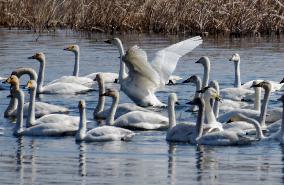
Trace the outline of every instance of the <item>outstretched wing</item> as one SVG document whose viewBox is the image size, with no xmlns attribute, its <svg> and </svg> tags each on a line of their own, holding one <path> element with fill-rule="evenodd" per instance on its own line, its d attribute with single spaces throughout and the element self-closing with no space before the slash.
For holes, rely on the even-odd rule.
<svg viewBox="0 0 284 185">
<path fill-rule="evenodd" d="M 193 50 L 195 48 L 202 43 L 202 39 L 200 36 L 196 36 L 191 38 L 172 45 L 157 52 L 151 64 L 159 74 L 160 76 L 160 80 L 161 84 L 159 85 L 164 85 L 167 83 L 170 76 L 176 68 L 177 63 L 180 57 L 181 57 Z"/>
<path fill-rule="evenodd" d="M 146 52 L 135 45 L 128 50 L 123 58 L 123 59 L 127 66 L 129 70 L 129 73 L 130 77 L 135 75 L 135 78 L 139 77 L 139 76 L 144 79 L 149 81 L 151 84 L 152 82 L 155 87 L 158 87 L 160 83 L 160 79 L 158 74 L 148 62 L 147 60 L 147 56 Z"/>
</svg>

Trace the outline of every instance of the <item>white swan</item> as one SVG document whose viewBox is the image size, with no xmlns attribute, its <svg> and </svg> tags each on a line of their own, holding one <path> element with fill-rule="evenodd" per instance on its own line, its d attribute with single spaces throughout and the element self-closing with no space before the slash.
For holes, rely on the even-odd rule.
<svg viewBox="0 0 284 185">
<path fill-rule="evenodd" d="M 18 109 L 16 125 L 15 125 L 13 134 L 16 136 L 20 136 L 24 135 L 31 136 L 59 136 L 70 135 L 75 134 L 75 133 L 78 129 L 78 122 L 75 124 L 68 122 L 57 122 L 40 124 L 27 128 L 23 128 L 23 118 L 24 98 L 24 94 L 23 92 L 15 82 L 15 77 L 17 78 L 16 76 L 12 76 L 6 80 L 10 84 L 15 86 L 14 90 L 14 94 L 15 96 L 18 100 Z"/>
<path fill-rule="evenodd" d="M 240 57 L 238 53 L 236 53 L 232 55 L 232 56 L 229 60 L 229 61 L 233 61 L 235 66 L 235 78 L 234 87 L 237 88 L 242 88 L 249 89 L 252 85 L 254 80 L 249 81 L 242 85 L 241 84 L 240 64 Z M 269 81 L 271 85 L 271 92 L 278 91 L 281 89 L 284 84 L 278 83 L 280 82 L 273 81 Z M 263 81 L 262 79 L 261 81 Z"/>
<path fill-rule="evenodd" d="M 246 136 L 242 131 L 242 130 L 235 129 L 229 130 L 229 129 L 222 131 L 218 131 L 210 133 L 208 133 L 204 135 L 200 132 L 200 137 L 196 139 L 197 144 L 202 145 L 224 146 L 239 145 L 246 145 L 250 144 L 255 141 L 258 141 L 263 138 L 262 132 L 259 123 L 255 120 L 245 117 L 243 117 L 243 121 L 244 120 L 248 123 L 253 125 L 257 132 L 255 138 L 251 138 Z M 241 115 L 238 116 L 241 117 Z"/>
<path fill-rule="evenodd" d="M 201 90 L 201 80 L 199 76 L 197 75 L 192 75 L 192 76 L 182 82 L 183 83 L 194 83 L 196 87 L 196 89 L 195 93 L 194 98 L 201 97 L 201 95 L 199 91 Z M 193 111 L 193 112 L 198 110 L 198 107 L 195 105 L 191 105 L 189 109 L 189 111 Z"/>
<path fill-rule="evenodd" d="M 102 74 L 105 80 L 105 83 L 113 83 L 117 81 L 118 79 L 118 75 L 117 73 L 105 72 L 95 72 L 97 73 L 93 73 L 83 76 L 83 78 L 91 78 L 89 79 L 93 80 L 95 79 L 97 74 Z M 63 49 L 66 51 L 70 51 L 74 53 L 75 57 L 75 62 L 74 66 L 73 75 L 74 76 L 78 77 L 79 75 L 79 64 L 80 50 L 78 45 L 71 45 Z"/>
<path fill-rule="evenodd" d="M 118 91 L 109 89 L 102 95 L 104 96 L 108 96 L 112 97 L 113 100 L 110 112 L 108 117 L 106 121 L 107 124 L 110 125 L 126 128 L 133 130 L 159 130 L 168 128 L 169 124 L 168 123 L 168 118 L 157 113 L 153 112 L 133 111 L 128 113 L 121 116 L 115 120 L 114 119 L 115 114 L 119 100 L 119 95 Z"/>
<path fill-rule="evenodd" d="M 166 106 L 156 97 L 155 93 L 159 88 L 164 86 L 175 69 L 179 58 L 189 52 L 202 43 L 201 37 L 193 37 L 170 46 L 161 50 L 157 52 L 151 64 L 148 62 L 147 55 L 145 51 L 136 46 L 131 47 L 122 58 L 119 76 L 119 81 L 121 86 L 121 90 L 133 101 L 137 104 L 141 106 Z M 125 71 L 125 63 L 129 70 L 128 77 Z M 121 44 L 120 54 L 124 53 L 122 45 Z"/>
<path fill-rule="evenodd" d="M 80 114 L 80 121 L 79 128 L 77 132 L 75 137 L 77 142 L 78 141 L 95 142 L 101 141 L 105 141 L 124 140 L 130 140 L 135 134 L 135 133 L 129 130 L 112 126 L 103 126 L 97 127 L 92 129 L 87 132 L 86 121 L 85 102 L 84 100 L 81 100 L 78 105 Z"/>
<path fill-rule="evenodd" d="M 99 96 L 98 103 L 94 111 L 93 116 L 94 114 L 94 119 L 106 119 L 110 111 L 110 108 L 104 110 L 105 100 L 105 96 L 101 96 L 105 93 L 105 88 L 104 75 L 102 74 L 97 74 L 96 78 L 95 80 L 97 81 L 99 89 Z M 140 107 L 132 103 L 123 103 L 118 105 L 115 115 L 115 119 L 129 112 L 134 111 L 139 111 L 150 112 L 149 110 L 142 107 Z"/>
<path fill-rule="evenodd" d="M 35 59 L 39 61 L 40 62 L 40 66 L 38 75 L 37 86 L 37 93 L 54 94 L 68 94 L 85 93 L 91 90 L 91 88 L 87 87 L 86 86 L 74 83 L 70 83 L 58 82 L 44 86 L 43 85 L 44 81 L 45 69 L 45 63 L 46 63 L 44 54 L 40 52 L 35 54 L 27 59 Z"/>
<path fill-rule="evenodd" d="M 219 116 L 218 120 L 221 122 L 227 122 L 234 116 L 241 113 L 242 114 L 250 118 L 251 118 L 255 119 L 259 121 L 262 128 L 265 129 L 266 127 L 266 116 L 269 99 L 271 92 L 271 85 L 268 81 L 264 81 L 257 84 L 254 81 L 253 87 L 260 87 L 264 88 L 265 91 L 264 98 L 263 102 L 261 106 L 261 111 L 257 110 L 247 109 L 239 109 L 231 111 L 220 116 Z M 231 123 L 227 124 L 223 124 L 225 125 L 222 127 L 226 128 L 234 126 L 240 127 L 239 125 L 229 124 Z M 250 124 L 247 128 L 244 129 L 253 129 Z M 244 128 L 243 124 L 241 127 Z"/>
<path fill-rule="evenodd" d="M 201 136 L 199 136 L 200 132 L 199 129 L 201 128 L 200 125 L 204 120 L 204 100 L 199 97 L 195 98 L 201 101 L 197 106 L 199 106 L 198 111 L 197 121 L 196 124 L 192 123 L 180 123 L 176 124 L 175 111 L 175 104 L 178 102 L 177 97 L 175 93 L 171 93 L 168 98 L 168 104 L 169 124 L 169 128 L 167 132 L 166 139 L 167 141 L 172 142 L 186 142 L 195 143 L 195 139 Z"/>
</svg>

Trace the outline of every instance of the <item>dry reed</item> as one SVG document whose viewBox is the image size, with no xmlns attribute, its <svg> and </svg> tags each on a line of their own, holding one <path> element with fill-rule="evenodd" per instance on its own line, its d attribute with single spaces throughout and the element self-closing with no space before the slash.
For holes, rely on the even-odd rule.
<svg viewBox="0 0 284 185">
<path fill-rule="evenodd" d="M 0 0 L 0 26 L 12 28 L 12 27 L 32 29 L 37 32 L 59 28 L 68 28 L 77 30 L 81 30 L 105 32 L 148 32 L 176 34 L 180 33 L 191 34 L 209 33 L 210 34 L 229 34 L 236 35 L 259 34 L 279 34 L 284 32 L 284 4 L 283 0 L 137 0 L 133 1 L 125 0 Z"/>
</svg>

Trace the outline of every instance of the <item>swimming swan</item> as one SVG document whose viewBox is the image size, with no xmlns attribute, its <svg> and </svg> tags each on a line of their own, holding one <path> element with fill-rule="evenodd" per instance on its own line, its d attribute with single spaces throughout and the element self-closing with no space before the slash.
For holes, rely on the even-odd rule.
<svg viewBox="0 0 284 185">
<path fill-rule="evenodd" d="M 164 86 L 168 81 L 169 77 L 175 69 L 178 61 L 180 57 L 191 51 L 196 47 L 202 43 L 201 37 L 194 37 L 189 39 L 188 39 L 172 45 L 157 52 L 154 58 L 151 63 L 148 62 L 147 55 L 145 51 L 136 46 L 131 47 L 122 58 L 120 71 L 119 76 L 119 82 L 121 86 L 121 89 L 132 101 L 141 106 L 165 106 L 165 104 L 161 103 L 156 96 L 155 93 L 158 89 Z M 128 75 L 126 75 L 125 69 L 125 65 L 122 63 L 125 63 L 129 70 Z M 125 52 L 120 51 L 121 54 Z"/>
<path fill-rule="evenodd" d="M 85 101 L 81 100 L 78 105 L 80 114 L 80 122 L 78 130 L 75 137 L 77 142 L 78 141 L 95 142 L 111 141 L 118 140 L 128 140 L 132 139 L 135 134 L 135 133 L 129 130 L 112 126 L 103 126 L 97 127 L 92 129 L 87 132 L 86 121 Z"/>
<path fill-rule="evenodd" d="M 157 113 L 153 112 L 135 111 L 129 112 L 119 117 L 115 120 L 114 119 L 115 114 L 119 100 L 119 95 L 118 91 L 109 89 L 102 95 L 104 96 L 108 96 L 112 97 L 113 101 L 111 107 L 111 109 L 106 121 L 107 125 L 111 125 L 126 128 L 132 130 L 159 130 L 168 128 L 169 124 L 168 122 L 168 118 Z"/>
<path fill-rule="evenodd" d="M 62 106 L 55 105 L 43 102 L 40 102 L 36 101 L 35 104 L 35 117 L 41 117 L 47 114 L 58 113 L 62 114 L 63 113 L 68 113 L 69 111 L 69 109 Z M 37 81 L 37 73 L 31 68 L 18 68 L 11 73 L 11 75 L 16 75 L 19 79 L 22 75 L 26 74 L 30 76 L 30 80 L 35 81 Z M 24 117 L 27 117 L 28 113 L 29 102 L 26 102 L 24 106 Z M 17 112 L 17 111 L 16 107 L 15 109 L 10 111 L 10 116 L 16 116 Z M 34 97 L 36 94 L 36 89 L 32 89 L 31 92 L 33 95 Z M 13 101 L 12 98 L 14 97 L 12 96 L 10 101 L 14 102 Z M 36 84 L 33 85 L 36 87 Z M 17 105 L 14 106 L 17 107 Z"/>
<path fill-rule="evenodd" d="M 75 134 L 75 133 L 78 129 L 78 127 L 79 123 L 75 124 L 70 124 L 70 122 L 63 122 L 65 121 L 59 122 L 45 123 L 36 125 L 28 128 L 24 128 L 23 125 L 23 117 L 24 99 L 24 95 L 23 91 L 19 88 L 19 86 L 15 84 L 13 79 L 17 76 L 11 76 L 11 77 L 6 80 L 6 81 L 12 85 L 15 85 L 15 88 L 13 89 L 15 97 L 18 99 L 18 108 L 16 126 L 15 124 L 13 135 L 16 136 L 20 136 L 24 135 L 31 136 L 59 136 L 70 135 Z"/>
<path fill-rule="evenodd" d="M 235 78 L 234 87 L 237 88 L 242 88 L 249 89 L 252 85 L 254 80 L 249 81 L 242 85 L 241 84 L 240 64 L 240 55 L 237 53 L 236 53 L 232 55 L 232 57 L 228 60 L 234 62 L 235 68 Z M 284 84 L 279 83 L 275 81 L 269 81 L 271 85 L 271 92 L 278 91 L 281 89 Z M 263 81 L 262 79 L 261 81 Z"/>
<path fill-rule="evenodd" d="M 83 76 L 83 78 L 88 78 L 92 80 L 94 80 L 95 79 L 97 74 L 99 74 L 103 75 L 104 79 L 105 79 L 105 83 L 113 83 L 117 81 L 118 79 L 118 75 L 117 73 L 103 72 L 95 72 L 97 73 L 93 73 Z M 75 63 L 74 65 L 73 76 L 78 77 L 79 75 L 79 64 L 80 50 L 78 45 L 71 45 L 63 49 L 66 51 L 70 51 L 74 53 L 75 57 Z"/>
<path fill-rule="evenodd" d="M 48 84 L 45 86 L 43 86 L 44 81 L 45 69 L 45 63 L 46 63 L 44 54 L 40 52 L 41 53 L 36 53 L 36 54 L 30 57 L 27 58 L 30 59 L 35 59 L 39 61 L 40 65 L 38 76 L 37 85 L 37 93 L 52 94 L 69 94 L 84 93 L 91 90 L 91 88 L 78 84 L 74 83 L 70 83 L 58 82 L 52 84 Z"/>
<path fill-rule="evenodd" d="M 101 95 L 105 93 L 105 88 L 104 75 L 100 73 L 99 75 L 98 73 L 95 80 L 97 81 L 99 89 L 99 96 L 98 103 L 94 111 L 93 116 L 94 114 L 94 119 L 106 119 L 110 111 L 110 108 L 104 110 L 105 102 L 105 96 L 103 96 Z M 123 103 L 118 105 L 115 115 L 115 119 L 129 112 L 138 110 L 139 111 L 150 112 L 150 111 L 142 107 L 140 107 L 132 103 Z"/>
</svg>

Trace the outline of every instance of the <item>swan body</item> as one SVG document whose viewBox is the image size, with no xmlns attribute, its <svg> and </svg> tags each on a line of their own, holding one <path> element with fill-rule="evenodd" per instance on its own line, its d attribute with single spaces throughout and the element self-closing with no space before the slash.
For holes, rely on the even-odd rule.
<svg viewBox="0 0 284 185">
<path fill-rule="evenodd" d="M 17 119 L 16 124 L 14 128 L 14 135 L 16 136 L 20 136 L 24 135 L 29 136 L 61 136 L 73 134 L 78 130 L 78 127 L 79 123 L 74 124 L 70 124 L 70 122 L 56 122 L 40 124 L 26 128 L 23 127 L 23 117 L 24 99 L 24 95 L 23 91 L 19 88 L 19 84 L 18 79 L 14 74 L 6 80 L 10 84 L 15 86 L 13 94 L 18 100 L 18 106 Z"/>
<path fill-rule="evenodd" d="M 158 130 L 168 128 L 168 118 L 157 113 L 153 112 L 133 111 L 128 113 L 121 116 L 115 120 L 114 121 L 114 116 L 116 111 L 119 99 L 119 93 L 115 90 L 108 90 L 107 92 L 102 95 L 107 96 L 113 97 L 113 101 L 110 113 L 106 121 L 108 125 L 111 125 L 125 128 L 133 130 Z"/>
<path fill-rule="evenodd" d="M 97 81 L 99 89 L 99 98 L 98 103 L 94 111 L 94 118 L 97 119 L 106 119 L 110 111 L 110 108 L 104 110 L 105 100 L 105 96 L 101 96 L 105 93 L 105 82 L 104 77 L 106 77 L 102 74 L 97 74 L 96 78 L 94 79 Z M 118 105 L 117 108 L 115 115 L 115 119 L 129 112 L 138 110 L 139 111 L 149 112 L 150 111 L 142 107 L 140 107 L 132 103 L 124 103 Z"/>
<path fill-rule="evenodd" d="M 229 88 L 221 89 L 220 92 L 221 97 L 223 97 L 225 99 L 230 99 L 235 101 L 248 100 L 252 100 L 253 98 L 253 94 L 254 94 L 253 90 L 251 90 L 243 88 L 239 87 L 241 88 Z"/>
<path fill-rule="evenodd" d="M 87 132 L 86 123 L 85 100 L 82 100 L 79 102 L 80 120 L 79 128 L 76 134 L 76 141 L 96 142 L 103 141 L 125 140 L 130 140 L 135 134 L 135 133 L 129 130 L 112 126 L 105 126 L 97 127 L 92 129 Z"/>
<path fill-rule="evenodd" d="M 45 69 L 45 55 L 42 53 L 36 53 L 36 54 L 28 58 L 31 59 L 35 59 L 39 61 L 40 63 L 40 67 L 38 75 L 37 86 L 37 93 L 54 94 L 70 94 L 85 93 L 91 90 L 93 90 L 92 89 L 86 86 L 79 84 L 73 83 L 57 82 L 43 86 Z"/>
<path fill-rule="evenodd" d="M 175 93 L 172 93 L 169 95 L 168 102 L 169 126 L 170 124 L 168 131 L 167 130 L 166 140 L 170 142 L 186 142 L 195 143 L 195 139 L 198 137 L 198 133 L 200 125 L 202 120 L 204 120 L 204 101 L 200 99 L 203 103 L 199 104 L 199 109 L 197 122 L 196 124 L 190 123 L 180 123 L 176 124 L 176 121 L 174 108 L 175 104 L 177 101 L 177 97 Z"/>
<path fill-rule="evenodd" d="M 271 84 L 271 92 L 280 91 L 282 87 L 284 84 L 284 83 L 280 83 L 275 81 L 266 80 Z M 241 85 L 242 88 L 249 89 L 252 85 L 255 80 L 251 80 L 251 81 L 244 83 L 246 84 Z M 258 81 L 264 81 L 262 80 L 258 79 Z"/>
<path fill-rule="evenodd" d="M 257 132 L 255 138 L 251 138 L 246 136 L 242 130 L 236 129 L 227 129 L 223 131 L 218 131 L 210 133 L 208 133 L 196 139 L 197 140 L 197 144 L 202 145 L 224 146 L 241 145 L 246 145 L 250 144 L 255 141 L 257 141 L 263 138 L 262 132 L 260 126 L 260 124 L 255 120 L 239 114 L 238 117 L 240 117 L 248 123 L 252 124 L 255 128 Z"/>
<path fill-rule="evenodd" d="M 195 37 L 179 42 L 157 52 L 151 64 L 148 61 L 147 56 L 145 51 L 136 46 L 131 47 L 126 53 L 125 56 L 121 41 L 118 39 L 114 39 L 114 43 L 118 45 L 121 57 L 120 69 L 119 78 L 119 82 L 121 86 L 121 90 L 133 101 L 137 104 L 141 106 L 164 106 L 156 96 L 155 93 L 158 89 L 162 87 L 167 83 L 170 76 L 175 69 L 179 58 L 189 52 L 202 43 L 202 39 L 199 37 Z M 125 71 L 125 66 L 126 64 L 129 70 L 128 75 Z"/>
<path fill-rule="evenodd" d="M 118 74 L 114 73 L 106 72 L 108 73 L 102 72 L 100 72 L 92 73 L 88 75 L 81 77 L 79 77 L 79 65 L 80 53 L 80 49 L 78 45 L 71 45 L 66 48 L 63 50 L 73 52 L 75 56 L 75 62 L 74 66 L 73 75 L 75 78 L 72 78 L 69 76 L 61 80 L 67 80 L 71 82 L 72 83 L 76 83 L 90 87 L 92 87 L 94 83 L 93 80 L 95 79 L 96 75 L 100 73 L 101 74 L 104 76 L 106 84 L 107 83 L 114 83 L 118 78 Z M 65 82 L 67 81 L 63 81 L 61 82 Z"/>
<path fill-rule="evenodd" d="M 47 86 L 51 85 L 55 83 L 67 83 L 76 84 L 88 87 L 89 88 L 94 88 L 95 84 L 95 83 L 92 79 L 85 77 L 68 76 L 63 76 L 46 84 Z"/>
</svg>

